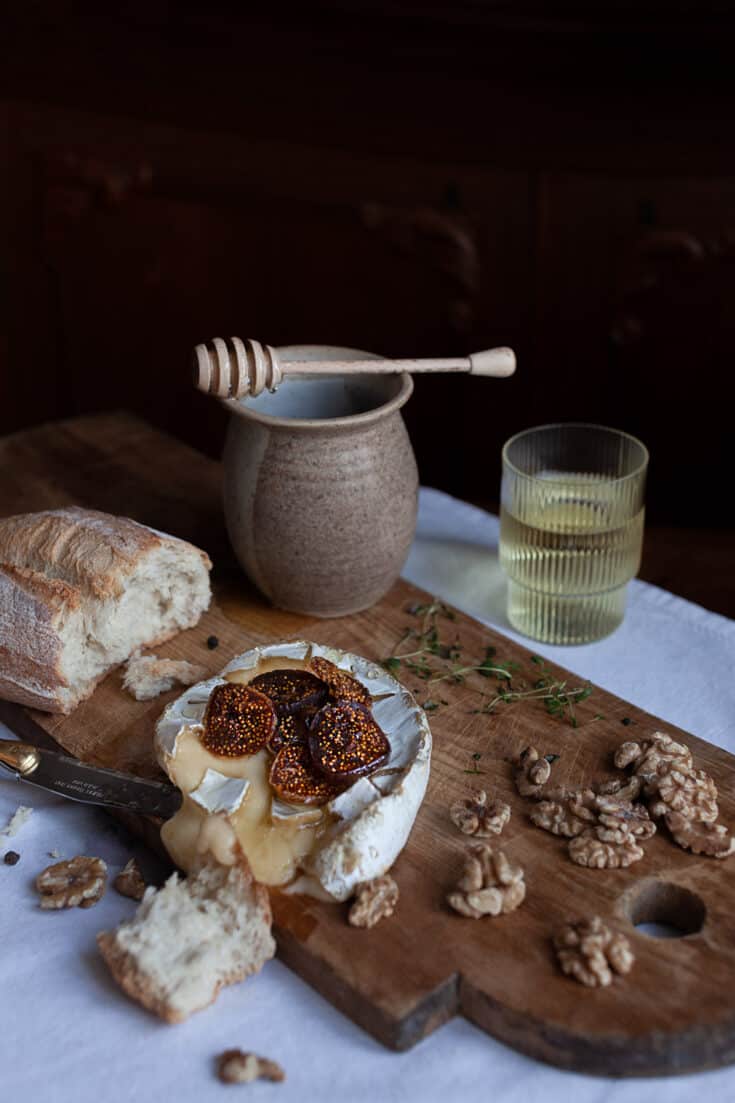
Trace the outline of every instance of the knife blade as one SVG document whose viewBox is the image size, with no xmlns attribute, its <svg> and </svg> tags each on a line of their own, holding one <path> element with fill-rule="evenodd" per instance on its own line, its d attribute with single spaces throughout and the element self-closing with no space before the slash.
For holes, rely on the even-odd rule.
<svg viewBox="0 0 735 1103">
<path fill-rule="evenodd" d="M 116 770 L 90 765 L 57 752 L 10 740 L 0 740 L 0 765 L 19 780 L 25 781 L 65 797 L 84 803 L 122 808 L 135 813 L 168 819 L 180 808 L 183 798 L 180 790 L 172 784 L 140 778 Z"/>
</svg>

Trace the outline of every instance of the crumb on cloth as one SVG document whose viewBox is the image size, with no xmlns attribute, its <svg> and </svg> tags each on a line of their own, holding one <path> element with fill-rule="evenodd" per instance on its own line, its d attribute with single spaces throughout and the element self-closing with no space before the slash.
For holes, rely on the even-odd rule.
<svg viewBox="0 0 735 1103">
<path fill-rule="evenodd" d="M 10 837 L 15 836 L 30 818 L 33 812 L 33 808 L 28 806 L 19 805 L 5 826 L 0 831 L 0 835 Z"/>
</svg>

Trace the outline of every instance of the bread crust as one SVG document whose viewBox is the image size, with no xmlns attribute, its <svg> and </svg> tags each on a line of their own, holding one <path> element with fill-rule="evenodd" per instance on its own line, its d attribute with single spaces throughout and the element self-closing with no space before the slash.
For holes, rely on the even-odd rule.
<svg viewBox="0 0 735 1103">
<path fill-rule="evenodd" d="M 33 570 L 0 565 L 0 697 L 34 708 L 49 709 L 55 704 L 61 706 L 63 691 L 68 688 L 60 670 L 61 641 L 55 626 L 56 615 L 67 603 L 76 604 L 77 596 L 71 587 L 57 580 L 50 581 Z"/>
<path fill-rule="evenodd" d="M 75 506 L 9 517 L 0 521 L 0 566 L 27 569 L 68 584 L 79 592 L 79 597 L 92 597 L 102 600 L 121 596 L 124 590 L 126 578 L 134 572 L 146 554 L 165 543 L 182 545 L 187 543 L 159 533 L 133 520 Z M 212 565 L 204 552 L 188 543 L 189 548 L 196 550 L 208 568 Z"/>
<path fill-rule="evenodd" d="M 102 956 L 116 982 L 128 996 L 167 1022 L 174 1023 L 182 1020 L 165 1002 L 157 996 L 154 987 L 149 980 L 137 967 L 131 955 L 117 946 L 114 931 L 102 931 L 97 936 L 97 943 Z"/>
<path fill-rule="evenodd" d="M 208 556 L 194 545 L 156 532 L 132 520 L 74 506 L 0 519 L 0 697 L 49 712 L 67 713 L 92 693 L 114 663 L 83 689 L 69 685 L 62 668 L 63 642 L 59 631 L 65 619 L 87 602 L 113 600 L 123 595 L 126 583 L 151 553 L 165 546 L 197 554 L 206 570 L 212 566 Z M 183 625 L 145 640 L 141 646 L 155 646 L 173 637 Z"/>
</svg>

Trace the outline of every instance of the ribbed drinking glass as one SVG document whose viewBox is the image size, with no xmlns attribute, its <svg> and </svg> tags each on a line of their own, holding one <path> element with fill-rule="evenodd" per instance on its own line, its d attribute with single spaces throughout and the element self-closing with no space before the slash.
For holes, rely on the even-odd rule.
<svg viewBox="0 0 735 1103">
<path fill-rule="evenodd" d="M 580 644 L 600 639 L 615 630 L 624 618 L 627 584 L 639 570 L 644 522 L 644 491 L 649 452 L 639 440 L 625 433 L 600 426 L 570 423 L 549 425 L 523 431 L 506 441 L 502 455 L 500 562 L 509 579 L 508 618 L 515 629 L 536 640 L 558 644 Z"/>
</svg>

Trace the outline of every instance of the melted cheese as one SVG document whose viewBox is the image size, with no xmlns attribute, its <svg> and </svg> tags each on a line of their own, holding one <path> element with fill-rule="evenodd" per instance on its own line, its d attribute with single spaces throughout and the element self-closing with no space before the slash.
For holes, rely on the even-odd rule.
<svg viewBox="0 0 735 1103">
<path fill-rule="evenodd" d="M 228 671 L 224 676 L 225 681 L 241 684 L 247 684 L 257 676 L 261 674 L 275 670 L 292 669 L 300 670 L 308 668 L 306 660 L 287 658 L 277 656 L 275 657 L 261 657 L 256 666 L 250 668 Z"/>
<path fill-rule="evenodd" d="M 302 862 L 312 850 L 325 825 L 323 809 L 278 805 L 274 808 L 273 795 L 268 780 L 270 760 L 265 749 L 254 755 L 234 758 L 213 755 L 202 747 L 196 728 L 184 728 L 178 737 L 175 756 L 169 762 L 169 774 L 184 795 L 182 807 L 162 828 L 162 840 L 172 858 L 180 868 L 189 869 L 196 855 L 206 848 L 214 849 L 218 858 L 226 864 L 234 863 L 233 842 L 237 841 L 249 860 L 255 879 L 267 885 L 280 885 L 292 880 Z M 213 814 L 192 799 L 188 794 L 199 787 L 208 768 L 229 777 L 247 779 L 249 785 L 240 805 L 232 814 Z M 234 672 L 228 676 L 229 680 L 247 683 L 267 666 L 264 662 L 258 669 Z M 293 665 L 280 660 L 280 666 Z"/>
</svg>

